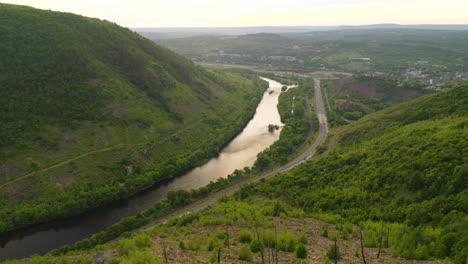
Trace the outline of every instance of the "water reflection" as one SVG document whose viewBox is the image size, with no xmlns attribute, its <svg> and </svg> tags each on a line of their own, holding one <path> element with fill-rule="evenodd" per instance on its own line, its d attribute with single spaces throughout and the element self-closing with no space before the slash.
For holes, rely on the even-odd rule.
<svg viewBox="0 0 468 264">
<path fill-rule="evenodd" d="M 268 133 L 268 124 L 274 124 L 282 126 L 277 108 L 278 100 L 282 85 L 276 81 L 264 79 L 270 83 L 269 89 L 265 92 L 253 118 L 239 135 L 226 146 L 217 157 L 213 158 L 206 163 L 166 183 L 155 186 L 128 199 L 114 202 L 101 208 L 94 209 L 78 216 L 37 226 L 12 233 L 0 238 L 0 260 L 26 257 L 35 254 L 43 254 L 55 248 L 81 240 L 103 230 L 114 223 L 125 217 L 134 215 L 158 201 L 164 199 L 169 191 L 180 189 L 192 189 L 201 187 L 221 177 L 226 177 L 236 169 L 240 169 L 254 164 L 257 154 L 265 149 L 278 139 L 280 130 Z"/>
</svg>

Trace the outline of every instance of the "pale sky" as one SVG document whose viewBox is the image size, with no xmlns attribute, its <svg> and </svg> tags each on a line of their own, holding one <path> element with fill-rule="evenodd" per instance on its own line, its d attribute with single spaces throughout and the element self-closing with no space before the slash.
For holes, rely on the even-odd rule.
<svg viewBox="0 0 468 264">
<path fill-rule="evenodd" d="M 127 27 L 222 27 L 245 26 L 293 26 L 358 25 L 388 23 L 411 24 L 468 24 L 468 0 L 303 0 L 141 0 L 0 0 L 0 2 L 22 5 L 26 5 L 38 8 L 69 12 L 86 16 L 105 19 Z"/>
</svg>

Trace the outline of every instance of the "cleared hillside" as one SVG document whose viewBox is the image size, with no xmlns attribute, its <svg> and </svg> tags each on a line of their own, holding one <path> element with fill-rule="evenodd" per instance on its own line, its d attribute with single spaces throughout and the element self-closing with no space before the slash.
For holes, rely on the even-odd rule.
<svg viewBox="0 0 468 264">
<path fill-rule="evenodd" d="M 214 154 L 242 128 L 253 114 L 266 84 L 257 78 L 205 70 L 185 58 L 157 45 L 135 33 L 110 22 L 64 13 L 46 11 L 20 6 L 0 4 L 0 125 L 0 233 L 5 231 L 58 217 L 75 214 L 115 199 L 129 195 L 159 180 L 173 176 L 205 160 Z"/>
<path fill-rule="evenodd" d="M 338 80 L 324 80 L 321 82 L 325 93 L 327 93 L 327 99 L 328 115 L 331 126 L 346 124 L 359 119 L 365 115 L 385 108 L 391 105 L 414 99 L 422 95 L 434 92 L 435 91 L 426 89 L 424 84 L 415 82 L 400 81 L 393 78 L 380 76 L 374 77 L 364 76 L 350 76 L 342 78 Z"/>
</svg>

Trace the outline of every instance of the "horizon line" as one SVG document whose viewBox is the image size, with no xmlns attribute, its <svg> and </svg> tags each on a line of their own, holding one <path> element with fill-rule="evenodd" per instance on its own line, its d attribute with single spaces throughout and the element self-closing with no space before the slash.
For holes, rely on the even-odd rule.
<svg viewBox="0 0 468 264">
<path fill-rule="evenodd" d="M 241 26 L 194 26 L 196 27 L 190 26 L 166 26 L 162 27 L 154 26 L 133 26 L 129 28 L 159 28 L 163 29 L 182 28 L 260 28 L 258 27 L 266 28 L 271 27 L 269 28 L 276 27 L 349 27 L 372 26 L 386 25 L 405 26 L 468 26 L 468 24 L 454 24 L 440 23 L 442 24 L 434 23 L 427 23 L 409 24 L 387 23 L 378 23 L 374 24 L 349 24 L 327 25 L 263 25 Z"/>
</svg>

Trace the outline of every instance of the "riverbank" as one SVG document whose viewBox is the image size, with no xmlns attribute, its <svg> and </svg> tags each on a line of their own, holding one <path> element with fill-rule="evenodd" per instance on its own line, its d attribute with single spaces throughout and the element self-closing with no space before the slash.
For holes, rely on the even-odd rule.
<svg viewBox="0 0 468 264">
<path fill-rule="evenodd" d="M 146 228 L 162 222 L 171 217 L 201 210 L 212 204 L 219 199 L 225 196 L 232 194 L 240 189 L 244 184 L 257 181 L 277 174 L 288 170 L 300 164 L 309 158 L 315 153 L 317 148 L 325 140 L 328 129 L 326 118 L 321 120 L 319 131 L 316 141 L 306 150 L 294 159 L 284 165 L 273 165 L 270 169 L 254 174 L 252 170 L 239 171 L 233 175 L 227 177 L 228 181 L 220 181 L 212 185 L 215 189 L 208 188 L 210 192 L 206 193 L 207 189 L 203 188 L 196 190 L 191 194 L 184 191 L 180 191 L 172 196 L 170 200 L 166 201 L 168 206 L 177 201 L 183 201 L 187 204 L 180 204 L 178 209 L 170 213 L 160 216 L 148 223 L 136 228 L 125 231 L 133 231 Z M 90 245 L 95 243 L 107 236 L 116 233 L 111 229 L 96 235 L 87 240 L 81 241 L 71 246 L 66 246 L 50 253 L 53 255 L 59 255 L 78 250 L 82 250 L 90 247 Z M 316 101 L 316 105 L 323 105 L 318 100 L 322 100 L 320 86 L 315 85 Z M 205 197 L 201 199 L 193 200 L 188 199 L 182 200 L 176 197 L 194 198 L 190 195 L 205 193 Z M 129 226 L 130 221 L 126 222 L 122 221 L 119 225 L 114 227 L 116 230 L 125 226 Z M 325 109 L 319 106 L 317 114 L 323 116 Z M 310 117 L 312 114 L 310 107 L 305 114 Z M 118 234 L 114 237 L 100 243 L 106 242 L 118 237 Z M 156 206 L 147 210 L 153 211 L 157 209 Z M 146 212 L 142 212 L 138 217 L 144 216 Z M 135 218 L 130 220 L 138 221 Z"/>
<path fill-rule="evenodd" d="M 123 221 L 127 227 L 134 228 L 144 223 L 149 215 L 155 217 L 163 215 L 179 207 L 182 203 L 173 204 L 163 203 L 151 206 L 157 201 L 165 198 L 170 190 L 181 189 L 181 185 L 180 178 L 175 178 L 163 185 L 149 189 L 139 194 L 133 196 L 129 199 L 112 203 L 109 209 L 107 206 L 92 210 L 80 216 L 53 222 L 51 225 L 44 225 L 36 226 L 29 230 L 21 230 L 14 233 L 12 237 L 4 239 L 3 246 L 0 250 L 0 256 L 12 258 L 14 256 L 26 256 L 28 248 L 33 250 L 30 254 L 42 254 L 52 249 L 86 238 L 107 228 L 113 232 L 121 233 L 126 231 L 118 224 L 113 228 L 108 227 L 123 218 L 129 217 L 129 219 Z M 279 137 L 279 131 L 273 134 L 268 133 L 267 126 L 272 120 L 268 119 L 263 127 L 259 128 L 257 132 L 270 138 L 270 142 L 266 142 L 265 148 Z M 192 177 L 191 184 L 188 189 L 198 188 L 204 186 L 214 179 L 209 177 L 203 182 L 198 181 L 194 182 L 197 177 Z M 278 98 L 282 84 L 277 83 L 276 87 L 277 93 L 273 95 L 268 94 L 269 100 L 273 97 Z M 204 197 L 209 193 L 206 188 L 201 188 L 204 189 L 193 197 Z M 240 169 L 252 165 L 255 159 L 257 153 L 253 153 L 251 162 L 238 167 Z M 143 214 L 137 214 L 147 208 L 154 208 L 154 212 Z M 212 188 L 218 188 L 226 184 L 223 180 L 223 183 L 213 183 Z M 277 124 L 281 126 L 279 113 L 277 113 L 276 120 Z M 211 159 L 218 161 L 222 159 L 223 154 Z M 225 148 L 232 152 L 233 148 L 228 146 L 233 142 L 230 142 Z M 273 100 L 271 107 L 276 108 L 277 103 Z M 101 235 L 99 241 L 108 240 L 106 235 L 104 240 Z M 264 112 L 271 114 L 271 110 L 267 108 Z M 51 241 L 46 244 L 42 243 L 43 240 Z M 243 132 L 248 127 L 243 127 Z M 134 225 L 129 222 L 139 223 Z M 226 177 L 227 173 L 221 176 Z M 267 96 L 265 91 L 263 96 Z"/>
<path fill-rule="evenodd" d="M 111 239 L 110 236 L 117 237 L 129 231 L 136 230 L 139 226 L 143 226 L 147 220 L 156 218 L 158 222 L 169 217 L 161 215 L 175 215 L 178 213 L 183 214 L 189 211 L 197 211 L 203 209 L 218 199 L 224 196 L 236 192 L 245 183 L 259 180 L 263 178 L 275 175 L 280 172 L 287 170 L 301 163 L 315 151 L 316 147 L 321 141 L 317 140 L 309 149 L 292 161 L 282 166 L 275 166 L 262 173 L 251 174 L 254 172 L 248 170 L 249 173 L 238 171 L 224 179 L 211 184 L 209 188 L 204 187 L 194 191 L 188 196 L 186 191 L 177 192 L 170 196 L 169 200 L 162 201 L 135 216 L 129 217 L 114 225 L 106 231 L 97 234 L 91 238 L 83 240 L 72 246 L 68 246 L 53 252 L 56 256 L 74 250 L 86 249 L 92 247 L 94 243 L 98 242 L 102 243 Z M 192 199 L 198 196 L 206 198 L 199 199 L 194 204 Z M 323 137 L 323 129 L 320 129 L 321 133 L 316 137 L 319 139 Z M 174 205 L 178 206 L 179 210 L 171 213 L 174 209 Z M 180 197 L 187 197 L 190 199 L 180 199 Z M 307 101 L 304 98 L 304 109 Z M 305 112 L 305 114 L 311 115 L 310 111 Z M 158 216 L 152 214 L 156 212 Z M 185 202 L 190 205 L 184 205 Z M 307 117 L 305 117 L 306 121 L 307 124 Z M 322 122 L 321 127 L 324 127 Z M 292 148 L 294 151 L 296 148 Z"/>
</svg>

